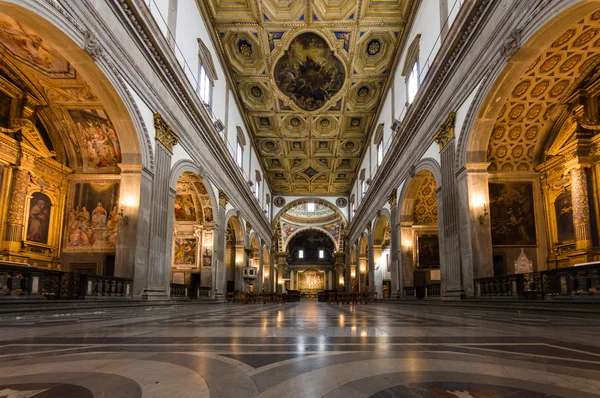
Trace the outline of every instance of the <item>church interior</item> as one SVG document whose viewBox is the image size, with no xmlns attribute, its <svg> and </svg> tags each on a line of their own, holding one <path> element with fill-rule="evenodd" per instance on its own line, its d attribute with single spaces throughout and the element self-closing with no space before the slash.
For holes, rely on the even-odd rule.
<svg viewBox="0 0 600 398">
<path fill-rule="evenodd" d="M 0 0 L 0 397 L 433 397 L 600 397 L 600 129 L 600 0 Z"/>
</svg>

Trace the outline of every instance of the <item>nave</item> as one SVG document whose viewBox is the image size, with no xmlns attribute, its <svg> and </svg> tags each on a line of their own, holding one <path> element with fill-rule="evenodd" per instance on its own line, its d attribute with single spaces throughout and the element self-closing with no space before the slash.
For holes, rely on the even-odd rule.
<svg viewBox="0 0 600 398">
<path fill-rule="evenodd" d="M 0 348 L 0 396 L 17 397 L 205 397 L 393 397 L 594 397 L 600 395 L 600 344 L 598 340 L 599 317 L 580 317 L 565 310 L 566 316 L 523 309 L 477 308 L 424 303 L 406 304 L 333 305 L 312 300 L 278 305 L 173 304 L 162 306 L 43 315 L 2 316 Z"/>
</svg>

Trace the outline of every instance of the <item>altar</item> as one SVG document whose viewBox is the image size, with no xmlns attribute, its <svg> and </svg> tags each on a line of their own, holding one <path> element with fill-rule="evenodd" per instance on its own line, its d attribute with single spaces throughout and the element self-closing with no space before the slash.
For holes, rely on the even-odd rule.
<svg viewBox="0 0 600 398">
<path fill-rule="evenodd" d="M 298 273 L 298 284 L 299 290 L 303 297 L 317 297 L 317 294 L 325 289 L 325 272 L 312 269 L 307 269 L 309 270 L 302 271 Z"/>
</svg>

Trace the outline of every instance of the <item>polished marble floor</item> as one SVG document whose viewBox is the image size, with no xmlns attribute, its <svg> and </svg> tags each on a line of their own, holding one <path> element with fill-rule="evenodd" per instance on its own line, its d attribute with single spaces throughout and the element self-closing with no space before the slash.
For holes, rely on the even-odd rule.
<svg viewBox="0 0 600 398">
<path fill-rule="evenodd" d="M 350 306 L 305 301 L 281 305 L 253 306 L 214 304 L 142 308 L 44 316 L 0 317 L 0 397 L 18 398 L 41 397 L 311 397 L 589 397 L 600 396 L 600 316 L 574 318 L 542 315 L 532 312 L 389 303 Z"/>
</svg>

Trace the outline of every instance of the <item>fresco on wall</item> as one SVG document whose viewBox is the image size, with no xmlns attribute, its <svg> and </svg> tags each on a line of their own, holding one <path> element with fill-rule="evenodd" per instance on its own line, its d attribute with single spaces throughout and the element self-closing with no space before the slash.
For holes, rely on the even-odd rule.
<svg viewBox="0 0 600 398">
<path fill-rule="evenodd" d="M 324 39 L 315 33 L 302 33 L 292 40 L 288 49 L 277 62 L 274 71 L 275 82 L 282 92 L 294 101 L 297 106 L 304 110 L 311 111 L 319 109 L 334 95 L 342 89 L 345 79 L 345 71 L 341 61 L 335 56 Z"/>
<path fill-rule="evenodd" d="M 438 266 L 440 265 L 439 246 L 439 239 L 437 235 L 422 235 L 418 237 L 418 265 L 421 267 Z"/>
<path fill-rule="evenodd" d="M 175 246 L 174 255 L 174 265 L 196 265 L 196 258 L 197 240 L 194 238 L 175 238 L 174 241 Z"/>
<path fill-rule="evenodd" d="M 118 165 L 121 161 L 121 147 L 115 130 L 106 113 L 102 110 L 69 110 L 69 113 L 75 124 L 82 140 L 82 152 L 85 154 L 84 161 L 86 167 L 91 169 L 95 172 L 100 171 L 119 171 Z"/>
<path fill-rule="evenodd" d="M 53 48 L 38 35 L 29 29 L 25 25 L 0 12 L 0 44 L 11 53 L 20 60 L 39 68 L 47 72 L 55 73 L 68 71 L 69 65 L 67 61 Z"/>
<path fill-rule="evenodd" d="M 341 224 L 338 220 L 338 222 L 331 223 L 323 225 L 322 228 L 324 229 L 333 236 L 337 244 L 338 240 L 339 242 L 340 234 Z"/>
<path fill-rule="evenodd" d="M 113 252 L 116 246 L 119 215 L 118 217 L 119 182 L 111 181 L 109 182 L 74 183 L 72 187 L 68 210 L 67 225 L 65 229 L 65 235 L 63 251 Z"/>
<path fill-rule="evenodd" d="M 492 235 L 492 244 L 498 246 L 510 246 L 515 245 L 519 246 L 536 245 L 537 242 L 536 237 L 535 220 L 533 200 L 533 188 L 532 183 L 526 182 L 522 183 L 489 183 L 490 212 Z"/>
<path fill-rule="evenodd" d="M 175 217 L 176 221 L 196 221 L 196 208 L 191 194 L 186 193 L 182 194 L 177 194 L 175 198 Z"/>
<path fill-rule="evenodd" d="M 204 184 L 200 182 L 195 182 L 195 186 L 199 195 L 203 214 L 204 218 L 203 222 L 214 222 L 214 216 L 210 196 Z"/>
<path fill-rule="evenodd" d="M 557 227 L 557 235 L 559 243 L 575 239 L 575 235 L 574 231 L 572 201 L 571 192 L 564 192 L 556 198 L 554 203 Z"/>
<path fill-rule="evenodd" d="M 299 280 L 300 278 L 299 286 L 299 290 L 303 293 L 313 294 L 324 290 L 325 286 L 324 273 L 313 269 L 309 269 L 299 274 Z"/>
<path fill-rule="evenodd" d="M 51 207 L 50 199 L 44 194 L 40 192 L 34 192 L 30 201 L 30 202 L 26 239 L 28 241 L 40 243 L 44 244 L 48 244 L 49 227 Z"/>
</svg>

